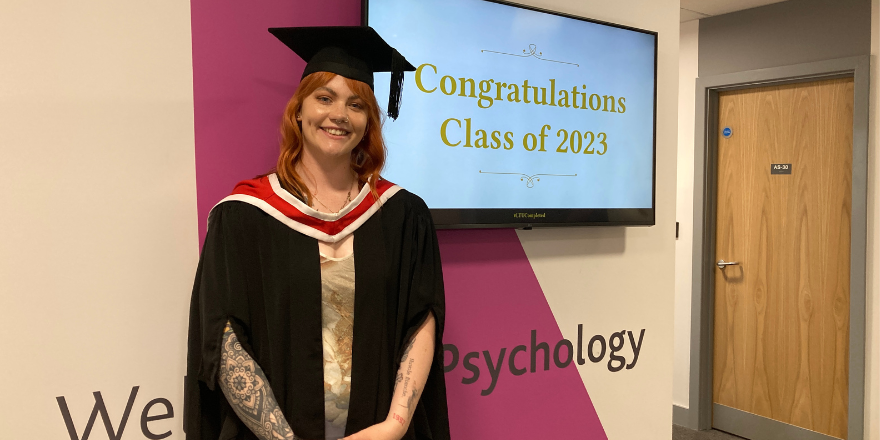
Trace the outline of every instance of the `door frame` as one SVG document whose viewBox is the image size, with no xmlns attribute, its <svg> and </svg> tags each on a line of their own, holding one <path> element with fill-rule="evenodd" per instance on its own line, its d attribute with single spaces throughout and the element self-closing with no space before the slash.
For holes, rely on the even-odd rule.
<svg viewBox="0 0 880 440">
<path fill-rule="evenodd" d="M 693 240 L 689 388 L 688 408 L 673 406 L 673 422 L 693 429 L 706 430 L 712 428 L 713 341 L 714 315 L 714 272 L 718 115 L 718 92 L 764 86 L 777 85 L 851 76 L 854 81 L 850 291 L 849 373 L 848 381 L 848 440 L 864 440 L 866 296 L 867 183 L 869 104 L 869 56 L 859 56 L 696 78 L 694 158 Z M 757 428 L 772 439 L 803 438 L 804 432 L 828 439 L 832 437 L 804 430 L 775 420 L 760 418 Z"/>
</svg>

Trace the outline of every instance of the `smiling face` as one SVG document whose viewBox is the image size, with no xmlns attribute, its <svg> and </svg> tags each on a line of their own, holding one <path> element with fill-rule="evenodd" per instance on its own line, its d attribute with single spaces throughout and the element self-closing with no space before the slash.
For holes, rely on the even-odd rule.
<svg viewBox="0 0 880 440">
<path fill-rule="evenodd" d="M 363 98 L 354 93 L 348 86 L 342 76 L 336 76 L 324 86 L 318 88 L 304 99 L 296 120 L 300 122 L 305 152 L 319 161 L 349 158 L 352 150 L 359 144 L 365 134 L 368 118 L 366 106 Z"/>
</svg>

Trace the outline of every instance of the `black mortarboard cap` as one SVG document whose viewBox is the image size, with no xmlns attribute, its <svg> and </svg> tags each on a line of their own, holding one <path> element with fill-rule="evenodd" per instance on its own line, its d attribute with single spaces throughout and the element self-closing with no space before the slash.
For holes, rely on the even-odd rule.
<svg viewBox="0 0 880 440">
<path fill-rule="evenodd" d="M 403 72 L 417 70 L 400 53 L 385 42 L 374 29 L 368 26 L 333 26 L 331 27 L 302 27 L 268 28 L 271 33 L 307 62 L 303 77 L 316 72 L 332 72 L 344 77 L 364 82 L 373 88 L 373 72 L 391 72 L 391 82 L 387 115 L 393 119 L 398 118 L 403 80 Z"/>
</svg>

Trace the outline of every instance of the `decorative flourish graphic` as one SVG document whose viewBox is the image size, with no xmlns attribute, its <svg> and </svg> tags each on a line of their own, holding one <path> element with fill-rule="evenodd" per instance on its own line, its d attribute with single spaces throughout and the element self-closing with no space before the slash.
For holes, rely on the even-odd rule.
<svg viewBox="0 0 880 440">
<path fill-rule="evenodd" d="M 544 61 L 573 65 L 579 67 L 579 64 L 561 61 L 542 58 L 543 54 L 542 52 L 537 51 L 537 46 L 534 44 L 530 44 L 528 50 L 524 49 L 522 55 L 503 52 L 488 50 L 481 50 L 481 52 L 487 52 L 506 55 L 520 57 L 533 57 L 538 59 Z"/>
<path fill-rule="evenodd" d="M 540 182 L 540 176 L 567 177 L 576 177 L 577 174 L 568 175 L 556 174 L 543 174 L 527 175 L 522 173 L 500 172 L 485 172 L 480 169 L 479 173 L 484 174 L 509 175 L 514 175 L 521 176 L 520 179 L 521 181 L 525 181 L 528 188 L 533 188 L 536 182 Z"/>
</svg>

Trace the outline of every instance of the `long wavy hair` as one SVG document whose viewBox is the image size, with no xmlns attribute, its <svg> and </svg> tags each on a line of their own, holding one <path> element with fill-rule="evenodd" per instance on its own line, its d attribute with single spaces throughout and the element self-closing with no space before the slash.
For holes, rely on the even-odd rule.
<svg viewBox="0 0 880 440">
<path fill-rule="evenodd" d="M 334 72 L 315 72 L 302 79 L 295 93 L 288 103 L 284 112 L 280 129 L 281 133 L 280 151 L 275 170 L 282 186 L 309 205 L 313 196 L 297 171 L 296 166 L 303 156 L 304 140 L 300 124 L 295 117 L 301 110 L 304 100 L 320 87 L 324 86 L 337 76 Z M 376 186 L 385 163 L 387 151 L 382 135 L 381 130 L 384 119 L 380 113 L 378 104 L 372 89 L 365 83 L 347 78 L 343 78 L 347 86 L 364 101 L 368 118 L 367 127 L 362 139 L 351 153 L 351 168 L 357 175 L 359 186 L 368 184 L 373 198 L 378 200 Z"/>
</svg>

